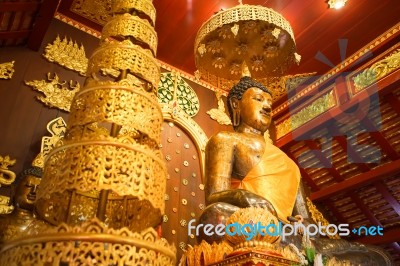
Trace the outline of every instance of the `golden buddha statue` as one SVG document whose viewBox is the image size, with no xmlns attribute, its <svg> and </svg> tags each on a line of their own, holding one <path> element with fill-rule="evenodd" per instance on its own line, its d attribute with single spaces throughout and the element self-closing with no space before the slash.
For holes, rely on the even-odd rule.
<svg viewBox="0 0 400 266">
<path fill-rule="evenodd" d="M 306 225 L 310 223 L 315 223 L 311 218 L 307 209 L 305 193 L 302 186 L 299 168 L 285 153 L 271 143 L 265 141 L 264 134 L 270 127 L 272 99 L 271 94 L 266 87 L 245 75 L 230 91 L 227 99 L 229 112 L 235 132 L 220 132 L 210 138 L 205 150 L 205 186 L 206 206 L 199 220 L 199 224 L 211 224 L 215 226 L 219 224 L 227 224 L 229 217 L 241 208 L 254 207 L 264 208 L 276 216 L 282 224 L 299 221 Z M 383 252 L 378 249 L 370 248 L 358 243 L 352 243 L 339 239 L 326 239 L 316 236 L 309 238 L 318 253 L 350 265 L 352 261 L 362 265 L 390 265 L 390 258 Z M 293 244 L 301 250 L 305 249 L 300 230 L 297 235 L 275 242 L 282 246 Z M 207 243 L 221 242 L 225 236 L 214 234 L 208 235 L 200 230 L 198 237 L 199 244 L 204 239 Z"/>
<path fill-rule="evenodd" d="M 36 220 L 33 210 L 34 208 L 34 203 L 36 199 L 36 192 L 41 180 L 42 168 L 34 166 L 25 170 L 17 177 L 18 183 L 15 189 L 14 203 L 15 207 L 13 211 L 9 214 L 0 216 L 0 244 L 19 237 L 23 235 L 29 231 L 43 229 L 44 223 Z"/>
</svg>

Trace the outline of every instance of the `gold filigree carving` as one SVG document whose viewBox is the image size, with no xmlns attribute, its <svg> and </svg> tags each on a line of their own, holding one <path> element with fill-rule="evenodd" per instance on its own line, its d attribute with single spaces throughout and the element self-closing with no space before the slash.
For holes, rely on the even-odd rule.
<svg viewBox="0 0 400 266">
<path fill-rule="evenodd" d="M 46 96 L 38 96 L 37 99 L 45 104 L 45 105 L 69 112 L 71 103 L 75 93 L 79 91 L 81 85 L 77 82 L 74 83 L 71 79 L 69 83 L 69 89 L 66 85 L 66 81 L 60 82 L 57 74 L 54 74 L 54 77 L 52 79 L 50 72 L 47 75 L 47 80 L 41 80 L 25 81 L 25 84 L 32 87 L 34 90 L 42 92 Z"/>
<path fill-rule="evenodd" d="M 84 47 L 83 45 L 79 46 L 76 42 L 72 41 L 71 39 L 68 41 L 66 36 L 62 41 L 58 35 L 55 40 L 52 44 L 48 44 L 45 49 L 45 53 L 43 55 L 48 61 L 57 63 L 62 66 L 66 68 L 77 72 L 84 77 L 88 64 L 88 60 L 86 56 Z"/>
<path fill-rule="evenodd" d="M 161 76 L 158 88 L 158 98 L 160 103 L 172 104 L 174 106 L 178 107 L 184 111 L 188 115 L 192 117 L 196 115 L 200 108 L 200 104 L 197 95 L 193 89 L 181 78 L 180 73 L 176 71 L 173 71 L 169 73 L 162 73 Z"/>
<path fill-rule="evenodd" d="M 308 207 L 309 213 L 310 211 L 311 216 L 315 223 L 321 223 L 322 226 L 323 224 L 323 228 L 326 228 L 329 224 L 329 222 L 325 219 L 323 215 L 312 202 L 307 196 L 306 201 L 306 203 Z M 329 238 L 334 239 L 340 239 L 340 236 L 337 234 L 333 234 L 332 232 L 328 234 L 327 234 Z"/>
<path fill-rule="evenodd" d="M 5 196 L 1 195 L 0 196 L 0 215 L 4 214 L 8 214 L 12 212 L 14 210 L 14 206 L 12 205 L 10 205 L 10 197 Z"/>
<path fill-rule="evenodd" d="M 218 104 L 218 108 L 216 109 L 214 108 L 206 112 L 210 117 L 211 119 L 216 120 L 219 124 L 224 125 L 232 125 L 230 117 L 226 114 L 225 108 L 221 93 L 218 91 L 215 92 L 217 98 Z"/>
<path fill-rule="evenodd" d="M 114 2 L 112 8 L 113 12 L 117 13 L 126 12 L 132 12 L 132 10 L 135 10 L 148 16 L 153 25 L 155 24 L 155 20 L 156 12 L 154 5 L 152 4 L 152 0 L 114 0 Z M 109 0 L 103 0 L 106 1 L 111 1 Z"/>
<path fill-rule="evenodd" d="M 261 79 L 267 77 L 278 77 L 284 75 L 289 68 L 295 61 L 295 43 L 292 29 L 288 21 L 280 14 L 271 9 L 262 6 L 250 5 L 240 5 L 218 12 L 205 22 L 201 27 L 197 33 L 194 46 L 196 66 L 200 73 L 202 79 L 217 87 L 223 88 L 223 86 L 217 86 L 219 77 L 225 81 L 237 82 L 242 77 L 238 67 L 243 61 L 247 63 L 252 73 L 252 77 L 256 79 Z M 246 52 L 250 46 L 254 48 L 252 53 Z M 203 48 L 205 44 L 205 51 Z M 268 60 L 271 58 L 275 60 Z"/>
<path fill-rule="evenodd" d="M 123 36 L 127 36 L 131 37 L 148 45 L 155 56 L 157 49 L 157 35 L 154 29 L 147 20 L 142 19 L 136 16 L 125 13 L 126 14 L 116 16 L 103 27 L 102 36 L 101 40 L 104 41 L 108 38 L 112 37 Z"/>
<path fill-rule="evenodd" d="M 74 0 L 71 5 L 70 9 L 71 11 L 80 15 L 96 23 L 103 25 L 110 19 L 111 15 L 111 6 L 112 0 L 90 0 L 92 1 L 84 0 Z"/>
<path fill-rule="evenodd" d="M 8 168 L 16 163 L 16 160 L 11 159 L 8 155 L 4 157 L 0 156 L 0 188 L 2 184 L 3 185 L 8 185 L 12 184 L 15 180 L 16 176 L 16 174 L 10 170 Z M 7 214 L 11 212 L 14 208 L 10 203 L 10 198 L 6 196 L 0 195 L 0 214 Z"/>
<path fill-rule="evenodd" d="M 16 175 L 15 174 L 15 173 L 8 169 L 9 167 L 14 165 L 16 162 L 16 160 L 15 159 L 11 159 L 7 154 L 5 157 L 0 156 L 0 186 L 3 185 L 8 185 L 12 184 L 15 180 Z"/>
<path fill-rule="evenodd" d="M 33 166 L 39 167 L 43 169 L 44 167 L 44 163 L 45 159 L 49 153 L 63 137 L 66 131 L 66 123 L 63 119 L 62 117 L 58 117 L 55 119 L 50 121 L 47 125 L 47 129 L 51 136 L 45 136 L 42 138 L 41 149 L 40 153 L 36 156 L 32 163 L 32 167 Z"/>
<path fill-rule="evenodd" d="M 131 74 L 134 74 L 141 77 L 152 84 L 153 88 L 157 88 L 160 78 L 160 70 L 158 64 L 150 50 L 144 49 L 128 40 L 126 40 L 119 43 L 113 42 L 105 42 L 101 44 L 99 48 L 95 50 L 91 57 L 87 70 L 87 75 L 90 76 L 95 75 L 105 69 L 111 69 L 120 71 L 125 70 L 129 70 Z"/>
<path fill-rule="evenodd" d="M 0 260 L 0 265 L 13 265 L 16 261 L 23 265 L 42 265 L 44 258 L 47 264 L 56 265 L 62 264 L 77 265 L 146 265 L 150 262 L 151 265 L 175 265 L 175 258 L 176 248 L 168 244 L 166 240 L 159 237 L 153 228 L 149 228 L 140 232 L 132 232 L 126 228 L 122 228 L 117 230 L 107 227 L 101 222 L 96 217 L 78 226 L 70 226 L 64 223 L 53 229 L 49 229 L 32 236 L 28 239 L 21 238 L 10 241 L 4 244 L 1 251 Z"/>
<path fill-rule="evenodd" d="M 12 62 L 1 63 L 0 66 L 0 79 L 11 79 L 14 72 L 14 62 L 16 61 L 10 61 Z"/>
<path fill-rule="evenodd" d="M 231 253 L 233 249 L 228 242 L 224 241 L 220 243 L 216 243 L 210 244 L 203 240 L 199 245 L 192 246 L 188 245 L 187 249 L 180 261 L 180 265 L 184 266 L 199 265 L 209 265 L 216 262 L 221 261 L 227 255 Z"/>
<path fill-rule="evenodd" d="M 279 138 L 294 130 L 304 124 L 321 114 L 328 110 L 334 106 L 336 106 L 336 100 L 333 93 L 333 89 L 331 91 L 317 99 L 309 105 L 299 111 L 276 126 L 277 132 L 277 138 Z"/>
<path fill-rule="evenodd" d="M 383 77 L 389 74 L 400 67 L 400 48 L 398 50 L 381 60 L 376 63 L 353 78 L 355 87 L 355 91 L 356 93 L 362 90 L 368 86 L 379 80 Z"/>
<path fill-rule="evenodd" d="M 151 139 L 157 143 L 161 143 L 161 137 L 162 113 L 156 97 L 154 94 L 146 92 L 142 84 L 135 79 L 125 79 L 117 82 L 109 81 L 99 81 L 88 79 L 84 88 L 75 95 L 76 100 L 71 104 L 71 113 L 69 119 L 69 126 L 73 127 L 77 126 L 81 126 L 98 121 L 117 123 L 122 126 L 121 133 L 130 134 L 139 131 L 147 135 Z M 89 110 L 86 106 L 91 106 L 96 107 Z M 142 122 L 147 120 L 147 124 Z"/>
</svg>

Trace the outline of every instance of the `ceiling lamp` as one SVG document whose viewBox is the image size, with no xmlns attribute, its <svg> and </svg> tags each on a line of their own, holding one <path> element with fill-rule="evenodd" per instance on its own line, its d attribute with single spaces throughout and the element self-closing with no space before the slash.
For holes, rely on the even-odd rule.
<svg viewBox="0 0 400 266">
<path fill-rule="evenodd" d="M 216 80 L 224 79 L 227 80 L 239 80 L 241 76 L 242 65 L 247 64 L 253 78 L 259 79 L 269 77 L 278 77 L 287 73 L 288 69 L 292 66 L 294 62 L 299 62 L 300 56 L 296 54 L 296 49 L 294 37 L 292 29 L 288 21 L 280 14 L 272 9 L 261 6 L 247 5 L 240 4 L 236 6 L 216 13 L 202 25 L 196 36 L 194 49 L 196 66 L 198 70 L 196 74 L 202 79 L 214 85 Z"/>
<path fill-rule="evenodd" d="M 345 5 L 347 1 L 348 0 L 329 0 L 328 2 L 329 8 L 339 9 L 345 6 Z"/>
</svg>

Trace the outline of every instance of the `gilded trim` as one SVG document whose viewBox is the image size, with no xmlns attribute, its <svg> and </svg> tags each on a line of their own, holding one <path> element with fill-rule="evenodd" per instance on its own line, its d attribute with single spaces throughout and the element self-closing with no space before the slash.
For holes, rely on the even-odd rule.
<svg viewBox="0 0 400 266">
<path fill-rule="evenodd" d="M 303 108 L 299 111 L 276 126 L 277 138 L 278 139 L 282 137 L 288 133 L 303 125 L 331 108 L 337 105 L 336 99 L 335 99 L 333 90 L 325 94 L 314 101 L 309 105 Z"/>
</svg>

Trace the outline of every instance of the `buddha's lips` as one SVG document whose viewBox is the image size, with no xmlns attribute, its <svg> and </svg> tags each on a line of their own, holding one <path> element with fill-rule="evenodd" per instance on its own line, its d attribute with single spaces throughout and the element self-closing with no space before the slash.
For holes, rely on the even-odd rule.
<svg viewBox="0 0 400 266">
<path fill-rule="evenodd" d="M 27 194 L 27 199 L 31 201 L 35 201 L 36 197 L 36 194 L 29 194 L 28 196 Z"/>
<path fill-rule="evenodd" d="M 263 110 L 259 112 L 262 114 L 262 115 L 270 117 L 270 112 L 268 112 Z"/>
</svg>

